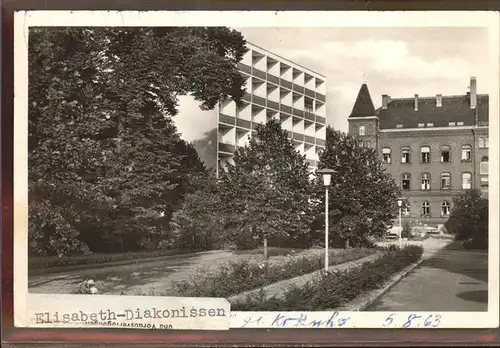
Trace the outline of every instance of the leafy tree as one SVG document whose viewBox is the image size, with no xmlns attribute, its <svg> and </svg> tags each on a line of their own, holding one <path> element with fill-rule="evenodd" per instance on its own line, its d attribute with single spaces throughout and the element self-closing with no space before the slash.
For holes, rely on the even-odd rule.
<svg viewBox="0 0 500 348">
<path fill-rule="evenodd" d="M 184 171 L 197 170 L 199 165 L 185 158 L 192 158 L 192 149 L 183 145 L 171 118 L 177 111 L 177 96 L 190 93 L 204 110 L 213 108 L 221 97 L 230 97 L 238 101 L 243 93 L 242 80 L 236 65 L 246 51 L 245 42 L 240 33 L 226 28 L 62 28 L 42 27 L 30 29 L 29 52 L 29 182 L 31 251 L 40 254 L 63 254 L 79 251 L 84 243 L 95 251 L 131 250 L 148 247 L 153 248 L 168 224 L 169 216 L 179 201 L 178 195 L 186 191 L 178 175 Z M 51 236 L 46 242 L 49 231 Z"/>
<path fill-rule="evenodd" d="M 382 163 L 374 149 L 361 146 L 360 141 L 356 138 L 334 130 L 330 126 L 327 129 L 325 150 L 320 154 L 319 168 L 329 168 L 338 172 L 332 176 L 329 194 L 329 231 L 331 243 L 339 243 L 345 246 L 359 246 L 369 244 L 370 237 L 380 237 L 384 235 L 391 224 L 397 213 L 397 199 L 400 194 L 399 189 L 391 175 L 385 170 Z M 314 228 L 317 232 L 314 239 L 320 239 L 324 233 L 324 190 L 322 178 L 318 177 L 315 181 L 316 187 L 314 198 L 317 219 L 314 224 Z"/>
<path fill-rule="evenodd" d="M 480 190 L 475 189 L 469 190 L 453 198 L 454 205 L 449 218 L 445 224 L 446 230 L 453 234 L 457 240 L 465 240 L 470 239 L 487 242 L 488 240 L 488 220 L 489 216 L 488 211 L 488 199 L 482 198 Z"/>
<path fill-rule="evenodd" d="M 221 247 L 225 241 L 225 233 L 223 216 L 220 213 L 221 201 L 221 197 L 218 192 L 217 183 L 214 171 L 210 172 L 191 176 L 191 182 L 193 190 L 186 195 L 181 208 L 174 213 L 171 221 L 172 231 L 170 238 L 171 243 L 177 247 L 194 250 L 211 250 L 215 247 Z"/>
<path fill-rule="evenodd" d="M 263 240 L 266 248 L 266 240 L 274 238 L 298 238 L 301 234 L 308 233 L 311 216 L 309 200 L 311 187 L 308 168 L 305 157 L 296 151 L 292 142 L 288 139 L 286 131 L 282 130 L 278 120 L 269 120 L 266 125 L 258 125 L 255 136 L 251 138 L 247 146 L 238 148 L 234 156 L 234 164 L 228 164 L 227 172 L 222 174 L 220 182 L 220 191 L 223 198 L 223 210 L 231 224 L 230 228 L 233 233 L 232 238 L 239 241 Z M 267 257 L 267 248 L 264 253 Z"/>
</svg>

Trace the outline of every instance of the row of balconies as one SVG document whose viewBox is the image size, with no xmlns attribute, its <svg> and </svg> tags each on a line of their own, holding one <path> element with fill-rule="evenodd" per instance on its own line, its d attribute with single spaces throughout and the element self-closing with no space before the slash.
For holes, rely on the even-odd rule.
<svg viewBox="0 0 500 348">
<path fill-rule="evenodd" d="M 238 118 L 233 117 L 220 113 L 219 118 L 220 127 L 225 128 L 242 128 L 248 131 L 256 129 L 257 124 L 263 124 L 272 119 L 279 119 L 282 127 L 285 130 L 295 134 L 298 137 L 303 135 L 305 140 L 313 144 L 315 143 L 314 138 L 322 142 L 326 137 L 326 125 L 321 124 L 284 114 L 273 113 L 268 111 L 267 113 L 260 113 L 252 116 L 250 119 Z M 303 141 L 297 138 L 295 139 Z"/>
<path fill-rule="evenodd" d="M 325 115 L 325 109 L 324 105 L 316 111 L 320 114 L 316 114 L 310 109 L 302 109 L 275 102 L 257 96 L 253 96 L 246 94 L 239 108 L 234 101 L 228 99 L 220 102 L 220 112 L 226 115 L 240 118 L 248 120 L 251 120 L 253 116 L 256 116 L 262 113 L 279 113 L 304 119 L 311 122 L 315 122 L 325 124 L 326 120 Z"/>
<path fill-rule="evenodd" d="M 250 74 L 269 80 L 279 80 L 293 83 L 293 84 L 304 87 L 312 91 L 320 93 L 324 95 L 326 91 L 326 83 L 324 79 L 315 76 L 297 67 L 278 60 L 274 58 L 252 49 L 250 49 L 244 56 L 242 60 L 239 64 L 239 69 Z"/>
<path fill-rule="evenodd" d="M 313 106 L 319 105 L 319 107 L 325 104 L 325 95 L 317 93 L 301 87 L 295 88 L 291 83 L 290 85 L 284 84 L 277 85 L 261 79 L 243 74 L 245 78 L 244 84 L 243 86 L 248 93 L 278 102 L 280 102 L 291 105 L 297 101 L 304 100 L 306 104 L 308 101 Z"/>
</svg>

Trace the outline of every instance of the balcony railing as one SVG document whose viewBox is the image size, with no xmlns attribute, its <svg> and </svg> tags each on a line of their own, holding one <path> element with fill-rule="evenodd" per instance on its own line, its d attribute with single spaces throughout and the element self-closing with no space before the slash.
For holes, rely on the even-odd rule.
<svg viewBox="0 0 500 348">
<path fill-rule="evenodd" d="M 304 116 L 306 119 L 314 122 L 315 120 L 315 115 L 311 112 L 306 110 Z"/>
<path fill-rule="evenodd" d="M 285 113 L 292 114 L 292 108 L 289 106 L 282 104 L 280 104 L 280 111 L 284 112 Z"/>
<path fill-rule="evenodd" d="M 316 95 L 316 99 L 321 100 L 319 101 L 325 102 L 326 98 L 324 97 L 326 96 L 320 93 L 316 92 L 315 95 Z"/>
<path fill-rule="evenodd" d="M 225 123 L 230 125 L 234 125 L 235 123 L 235 118 L 221 113 L 219 116 L 219 122 Z"/>
<path fill-rule="evenodd" d="M 268 107 L 276 110 L 277 111 L 279 111 L 279 103 L 276 102 L 268 99 L 267 101 L 267 105 Z"/>
<path fill-rule="evenodd" d="M 304 111 L 299 109 L 294 108 L 293 111 L 293 115 L 298 116 L 303 118 L 304 116 Z"/>
<path fill-rule="evenodd" d="M 253 70 L 253 75 L 260 78 L 264 80 L 266 80 L 266 72 L 265 72 L 254 67 Z"/>
<path fill-rule="evenodd" d="M 219 150 L 220 152 L 231 153 L 231 154 L 234 153 L 235 149 L 235 146 L 230 144 L 227 144 L 219 142 Z"/>
<path fill-rule="evenodd" d="M 317 122 L 321 124 L 325 124 L 325 118 L 320 116 L 316 116 L 316 122 Z"/>
<path fill-rule="evenodd" d="M 305 95 L 310 96 L 308 97 L 314 98 L 315 96 L 315 92 L 307 88 L 305 88 Z"/>
<path fill-rule="evenodd" d="M 239 128 L 240 127 L 248 129 L 251 129 L 251 123 L 250 121 L 238 118 L 236 120 L 236 124 Z"/>
<path fill-rule="evenodd" d="M 238 63 L 237 66 L 237 67 L 239 70 L 248 74 L 251 74 L 251 67 L 247 65 L 242 63 Z"/>
<path fill-rule="evenodd" d="M 291 90 L 293 86 L 291 82 L 281 78 L 280 81 L 280 85 L 286 88 Z"/>
<path fill-rule="evenodd" d="M 278 85 L 279 85 L 280 81 L 279 77 L 273 75 L 268 73 L 267 76 L 267 80 L 272 83 Z"/>
<path fill-rule="evenodd" d="M 304 135 L 299 133 L 293 133 L 293 139 L 296 140 L 300 141 L 304 141 Z"/>
<path fill-rule="evenodd" d="M 254 94 L 253 97 L 253 103 L 260 105 L 265 107 L 266 105 L 266 99 L 262 97 L 258 96 Z"/>
<path fill-rule="evenodd" d="M 304 141 L 311 144 L 314 144 L 314 137 L 308 136 L 304 136 Z"/>
<path fill-rule="evenodd" d="M 325 146 L 325 142 L 326 144 L 325 140 L 317 138 L 316 139 L 316 144 L 321 146 Z"/>
</svg>

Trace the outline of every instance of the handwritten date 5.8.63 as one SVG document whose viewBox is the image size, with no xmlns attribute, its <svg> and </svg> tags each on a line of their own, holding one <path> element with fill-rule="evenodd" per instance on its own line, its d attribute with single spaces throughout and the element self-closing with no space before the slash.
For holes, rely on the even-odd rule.
<svg viewBox="0 0 500 348">
<path fill-rule="evenodd" d="M 434 328 L 438 327 L 441 323 L 441 314 L 404 314 L 391 313 L 385 320 L 382 327 L 391 328 Z"/>
</svg>

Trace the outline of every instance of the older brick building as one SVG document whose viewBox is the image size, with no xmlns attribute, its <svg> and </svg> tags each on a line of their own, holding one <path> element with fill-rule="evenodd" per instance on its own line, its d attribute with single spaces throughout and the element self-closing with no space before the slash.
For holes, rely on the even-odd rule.
<svg viewBox="0 0 500 348">
<path fill-rule="evenodd" d="M 488 191 L 488 95 L 477 94 L 477 82 L 473 76 L 470 80 L 469 92 L 462 95 L 423 97 L 399 98 L 393 99 L 386 95 L 382 95 L 382 106 L 376 110 L 366 84 L 362 85 L 349 118 L 349 134 L 359 136 L 363 145 L 376 148 L 387 168 L 401 188 L 408 207 L 403 212 L 403 219 L 411 219 L 432 226 L 444 223 L 448 218 L 453 202 L 453 197 L 467 189 L 474 188 L 480 189 L 486 196 Z"/>
</svg>

